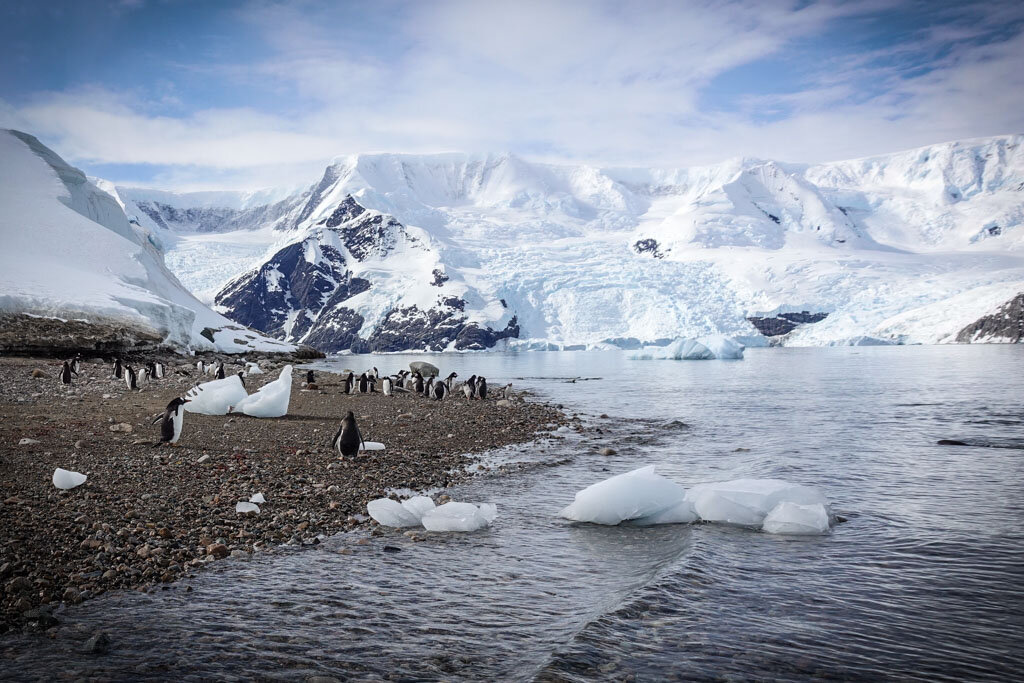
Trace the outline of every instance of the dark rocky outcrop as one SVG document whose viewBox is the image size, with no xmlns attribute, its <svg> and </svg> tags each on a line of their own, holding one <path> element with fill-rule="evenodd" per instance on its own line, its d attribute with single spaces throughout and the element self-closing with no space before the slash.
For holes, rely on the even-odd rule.
<svg viewBox="0 0 1024 683">
<path fill-rule="evenodd" d="M 162 349 L 163 338 L 151 330 L 130 326 L 118 321 L 104 322 L 95 321 L 89 322 L 38 317 L 21 314 L 6 314 L 0 317 L 0 353 L 11 355 L 29 355 L 47 357 L 69 358 L 77 353 L 103 356 L 153 352 Z"/>
<path fill-rule="evenodd" d="M 1016 343 L 1021 343 L 1024 338 L 1024 293 L 1020 293 L 1012 299 L 1003 304 L 997 312 L 984 317 L 965 327 L 957 334 L 956 341 L 962 343 L 972 343 L 980 340 L 987 341 L 1002 341 Z"/>
<path fill-rule="evenodd" d="M 761 334 L 767 337 L 781 336 L 789 333 L 802 324 L 812 324 L 823 320 L 828 316 L 827 312 L 810 313 L 806 311 L 795 313 L 781 313 L 773 317 L 766 317 L 752 316 L 747 318 Z"/>
<path fill-rule="evenodd" d="M 656 258 L 660 259 L 664 257 L 664 254 L 660 251 L 658 242 L 652 238 L 648 238 L 639 240 L 633 244 L 633 249 L 639 254 L 643 254 L 647 253 Z"/>
<path fill-rule="evenodd" d="M 432 286 L 441 287 L 445 282 L 449 281 L 449 277 L 443 272 L 439 269 L 434 269 L 432 273 L 433 277 L 433 281 L 431 283 Z"/>
</svg>

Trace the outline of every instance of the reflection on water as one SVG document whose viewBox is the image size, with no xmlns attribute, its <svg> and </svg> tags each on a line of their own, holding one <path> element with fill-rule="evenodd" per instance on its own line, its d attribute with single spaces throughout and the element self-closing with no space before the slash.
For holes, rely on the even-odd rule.
<svg viewBox="0 0 1024 683">
<path fill-rule="evenodd" d="M 1024 664 L 1024 506 L 1019 502 L 1024 478 L 1024 451 L 1013 447 L 939 446 L 940 438 L 1008 445 L 1022 437 L 1024 351 L 1019 347 L 912 347 L 904 348 L 751 350 L 741 362 L 629 362 L 617 353 L 560 353 L 350 357 L 329 363 L 393 371 L 420 357 L 463 375 L 484 374 L 493 388 L 510 381 L 587 417 L 586 433 L 499 454 L 528 464 L 512 476 L 480 478 L 453 492 L 459 499 L 497 502 L 500 515 L 491 529 L 469 535 L 436 535 L 419 544 L 396 532 L 358 544 L 362 536 L 338 536 L 312 550 L 282 549 L 247 562 L 229 562 L 171 590 L 106 596 L 69 610 L 61 638 L 18 637 L 0 641 L 3 677 L 47 677 L 58 668 L 69 676 L 293 679 L 322 674 L 339 678 L 577 680 L 748 678 L 795 679 L 1002 679 L 1014 677 Z M 610 528 L 571 524 L 555 516 L 579 488 L 649 462 L 684 485 L 746 476 L 783 478 L 822 487 L 847 521 L 825 537 L 786 538 L 717 525 Z M 111 632 L 114 648 L 107 656 L 83 658 L 74 649 L 98 627 Z M 611 458 L 595 455 L 606 444 L 618 450 Z"/>
</svg>

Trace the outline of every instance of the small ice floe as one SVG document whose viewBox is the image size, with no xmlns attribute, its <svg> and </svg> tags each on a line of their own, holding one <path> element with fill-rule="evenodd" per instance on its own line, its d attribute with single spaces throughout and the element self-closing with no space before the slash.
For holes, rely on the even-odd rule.
<svg viewBox="0 0 1024 683">
<path fill-rule="evenodd" d="M 250 502 L 238 502 L 236 505 L 236 513 L 243 514 L 254 513 L 259 514 L 260 510 L 259 506 L 254 503 Z"/>
<path fill-rule="evenodd" d="M 385 446 L 383 443 L 375 442 L 362 442 L 360 446 L 359 450 L 366 451 L 380 451 L 385 450 Z"/>
<path fill-rule="evenodd" d="M 383 498 L 370 501 L 367 506 L 370 516 L 381 525 L 397 528 L 422 526 L 430 531 L 455 531 L 468 532 L 487 527 L 496 518 L 497 512 L 496 504 L 486 504 L 476 505 L 469 503 L 449 502 L 437 507 L 428 496 L 416 496 L 400 503 L 391 499 Z"/>
<path fill-rule="evenodd" d="M 679 338 L 665 346 L 645 346 L 641 350 L 629 353 L 628 358 L 634 360 L 709 360 L 713 359 L 728 360 L 741 360 L 745 349 L 744 345 L 729 337 L 722 335 L 712 335 L 695 339 Z"/>
<path fill-rule="evenodd" d="M 237 405 L 248 396 L 240 378 L 236 375 L 232 375 L 223 379 L 204 383 L 192 388 L 186 395 L 188 401 L 185 405 L 185 411 L 210 415 L 226 415 L 232 406 Z"/>
<path fill-rule="evenodd" d="M 87 479 L 87 475 L 76 472 L 65 470 L 61 468 L 57 468 L 54 473 L 52 479 L 53 483 L 58 489 L 67 490 L 74 488 L 84 483 Z"/>
<path fill-rule="evenodd" d="M 253 494 L 250 498 L 249 502 L 257 504 L 264 504 L 266 501 L 264 496 L 261 492 L 259 493 Z"/>
<path fill-rule="evenodd" d="M 828 532 L 832 518 L 827 498 L 816 488 L 775 479 L 744 479 L 695 485 L 688 491 L 674 482 L 655 473 L 653 465 L 604 480 L 578 492 L 573 503 L 560 512 L 560 516 L 575 521 L 612 525 L 627 521 L 643 526 L 661 524 L 688 523 L 699 520 L 760 528 L 769 533 L 784 534 L 819 534 Z"/>
<path fill-rule="evenodd" d="M 288 410 L 292 385 L 292 366 L 288 365 L 284 367 L 278 379 L 265 385 L 255 392 L 234 405 L 233 412 L 241 412 L 250 416 L 268 418 L 285 416 Z"/>
</svg>

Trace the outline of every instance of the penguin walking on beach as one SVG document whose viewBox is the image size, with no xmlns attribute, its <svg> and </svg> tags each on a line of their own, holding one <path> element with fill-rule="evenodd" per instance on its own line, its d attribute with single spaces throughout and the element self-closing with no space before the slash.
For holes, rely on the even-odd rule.
<svg viewBox="0 0 1024 683">
<path fill-rule="evenodd" d="M 65 385 L 69 385 L 72 384 L 72 374 L 78 375 L 77 374 L 70 363 L 64 361 L 59 375 L 61 383 Z"/>
<path fill-rule="evenodd" d="M 485 400 L 487 396 L 487 388 L 486 379 L 483 377 L 477 377 L 476 388 L 477 399 Z"/>
<path fill-rule="evenodd" d="M 393 388 L 393 382 L 391 377 L 384 377 L 382 380 L 382 391 L 385 396 L 391 396 Z"/>
<path fill-rule="evenodd" d="M 510 382 L 502 388 L 501 393 L 502 397 L 507 400 L 511 399 L 513 396 L 512 387 L 512 383 Z"/>
<path fill-rule="evenodd" d="M 76 354 L 70 363 L 70 367 L 72 372 L 77 375 L 80 369 L 81 361 L 81 354 Z"/>
<path fill-rule="evenodd" d="M 449 387 L 444 381 L 440 381 L 432 384 L 430 397 L 434 400 L 444 400 L 447 396 L 449 392 Z"/>
<path fill-rule="evenodd" d="M 137 372 L 129 365 L 125 365 L 124 368 L 124 378 L 126 385 L 129 390 L 138 390 Z"/>
<path fill-rule="evenodd" d="M 123 369 L 120 358 L 114 360 L 113 374 L 115 378 L 119 379 L 123 379 Z"/>
<path fill-rule="evenodd" d="M 429 398 L 432 396 L 433 388 L 435 381 L 435 377 L 430 377 L 423 387 L 422 393 L 425 397 Z"/>
<path fill-rule="evenodd" d="M 472 375 L 462 386 L 462 390 L 464 395 L 468 400 L 474 398 L 476 391 L 476 375 Z"/>
<path fill-rule="evenodd" d="M 224 363 L 220 362 L 217 368 L 216 373 L 216 379 L 225 379 L 225 374 Z"/>
<path fill-rule="evenodd" d="M 156 445 L 167 443 L 172 446 L 176 446 L 181 434 L 183 426 L 184 406 L 190 400 L 179 397 L 172 400 L 167 406 L 163 415 L 154 420 L 154 425 L 157 421 L 161 421 L 161 439 Z"/>
<path fill-rule="evenodd" d="M 313 370 L 307 370 L 306 377 L 306 381 L 307 385 L 316 383 L 315 382 L 314 374 Z"/>
<path fill-rule="evenodd" d="M 344 394 L 352 394 L 354 389 L 354 378 L 353 373 L 349 372 L 344 381 Z"/>
<path fill-rule="evenodd" d="M 367 375 L 365 372 L 360 375 L 358 382 L 358 389 L 359 393 L 363 394 L 372 392 L 372 386 L 373 382 Z"/>
<path fill-rule="evenodd" d="M 148 367 L 141 367 L 137 374 L 138 383 L 140 387 L 145 385 L 149 381 L 150 377 L 150 371 Z"/>
<path fill-rule="evenodd" d="M 355 420 L 353 411 L 348 411 L 332 441 L 333 448 L 343 457 L 351 457 L 357 454 L 363 441 Z"/>
<path fill-rule="evenodd" d="M 412 384 L 411 388 L 414 393 L 423 394 L 424 382 L 422 375 L 418 371 L 413 373 L 412 380 Z"/>
</svg>

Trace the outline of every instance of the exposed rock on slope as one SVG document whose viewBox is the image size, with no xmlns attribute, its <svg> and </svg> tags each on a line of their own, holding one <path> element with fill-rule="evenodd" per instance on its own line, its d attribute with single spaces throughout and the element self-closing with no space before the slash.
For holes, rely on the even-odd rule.
<svg viewBox="0 0 1024 683">
<path fill-rule="evenodd" d="M 1024 292 L 1002 305 L 994 314 L 985 316 L 965 327 L 958 333 L 956 341 L 963 343 L 990 342 L 998 342 L 1021 343 L 1024 339 Z"/>
</svg>

